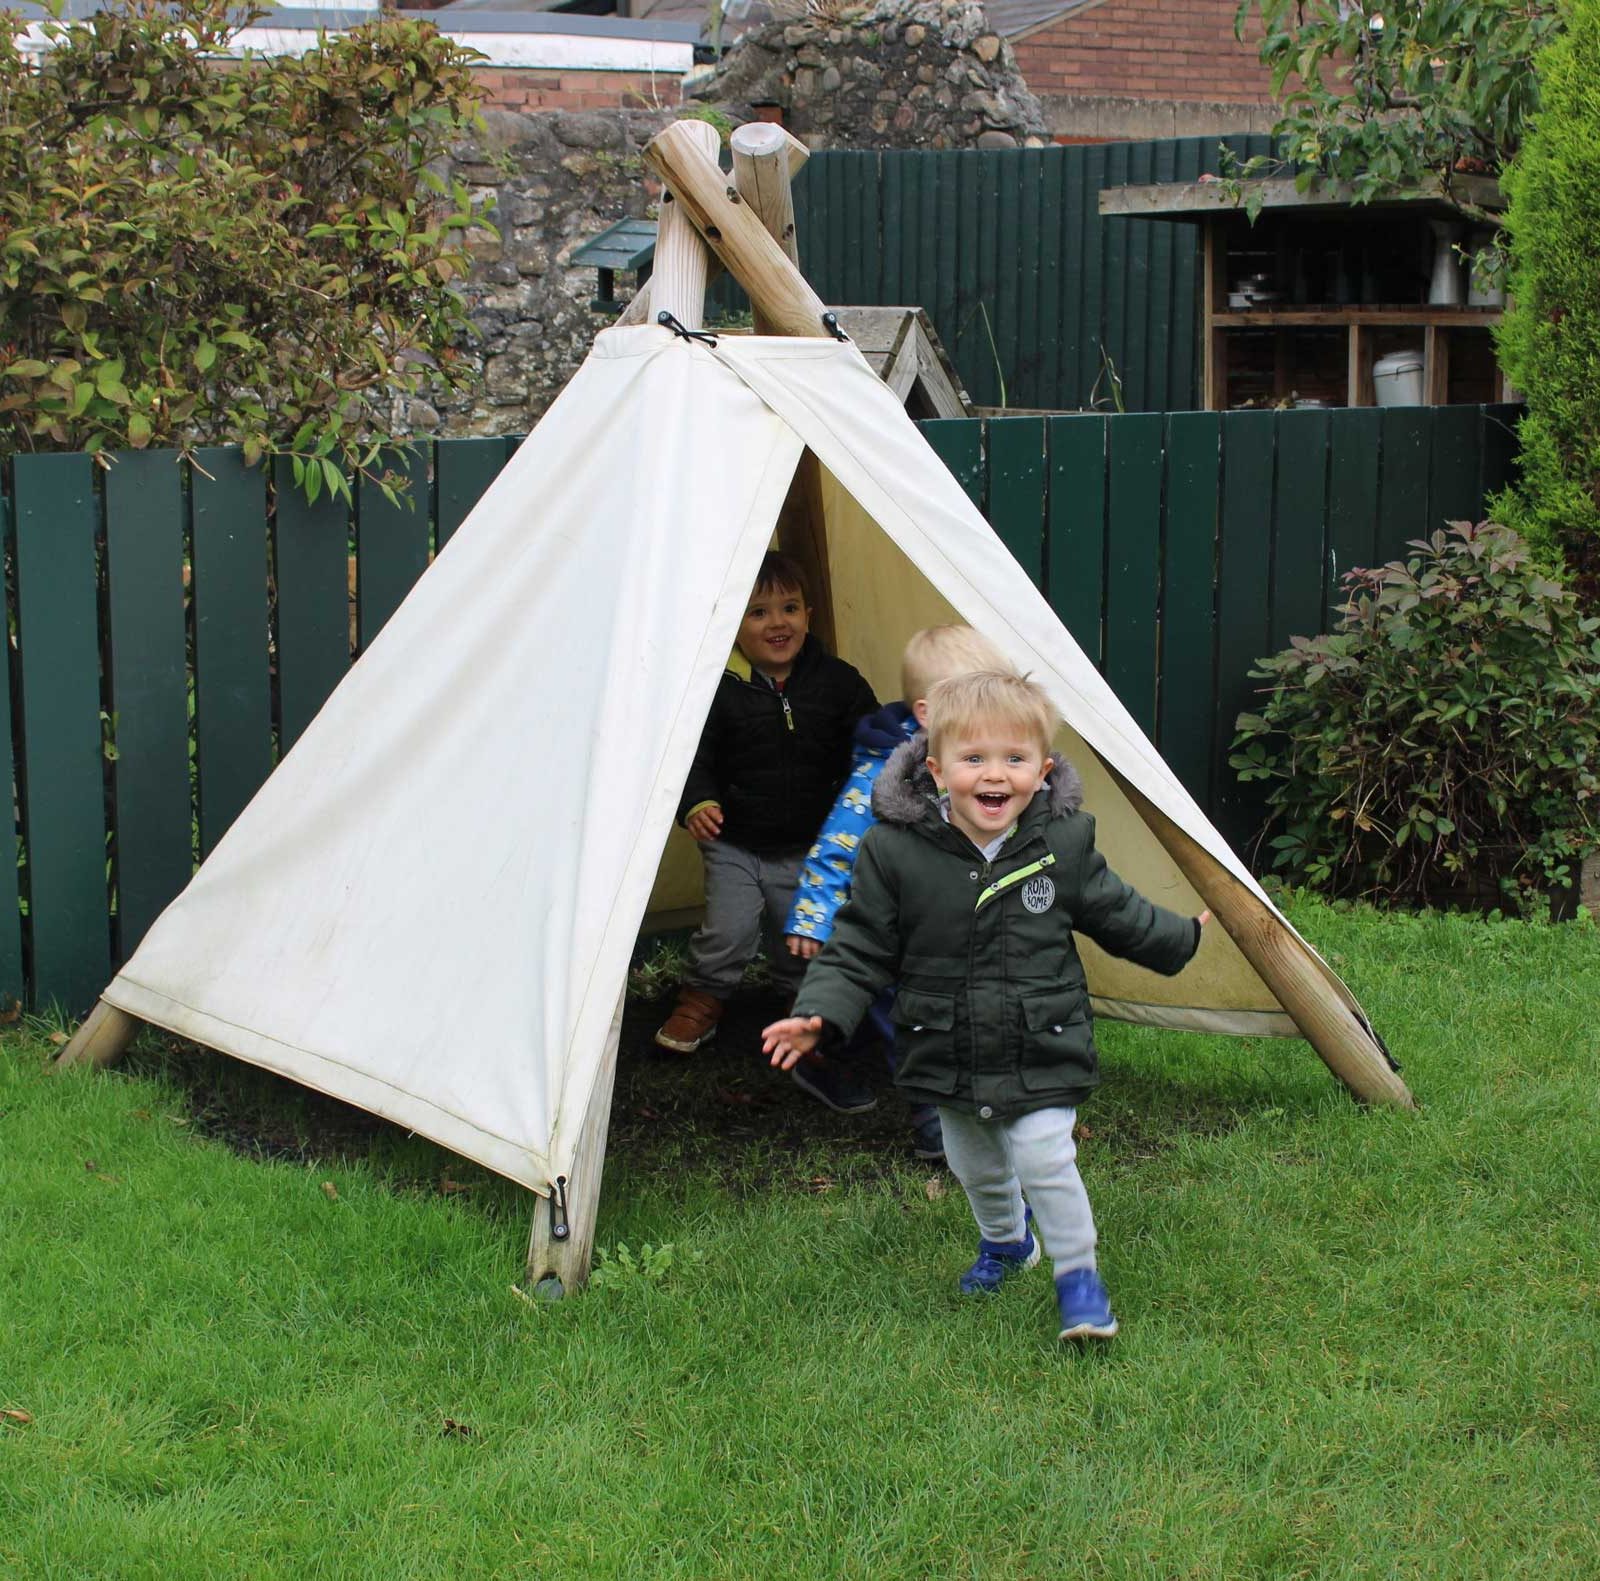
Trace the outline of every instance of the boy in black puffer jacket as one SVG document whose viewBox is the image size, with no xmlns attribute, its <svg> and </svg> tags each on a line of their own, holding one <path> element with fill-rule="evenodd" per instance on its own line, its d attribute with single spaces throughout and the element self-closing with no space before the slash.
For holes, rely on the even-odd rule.
<svg viewBox="0 0 1600 1581">
<path fill-rule="evenodd" d="M 713 1037 L 725 1003 L 758 948 L 765 919 L 775 973 L 796 985 L 805 966 L 782 946 L 782 930 L 794 898 L 799 866 L 850 769 L 852 732 L 858 720 L 877 709 L 876 697 L 862 676 L 808 635 L 810 610 L 802 571 L 790 558 L 770 551 L 763 560 L 728 668 L 719 683 L 680 803 L 679 820 L 701 845 L 705 868 L 706 919 L 693 938 L 681 996 L 654 1041 L 678 1052 L 691 1053 Z"/>
<path fill-rule="evenodd" d="M 1073 935 L 1079 931 L 1109 953 L 1170 976 L 1185 967 L 1199 946 L 1204 921 L 1158 908 L 1119 879 L 1099 856 L 1077 773 L 1050 757 L 1056 716 L 1041 688 L 1012 674 L 986 672 L 945 680 L 930 693 L 927 737 L 899 748 L 873 788 L 876 823 L 862 842 L 849 901 L 806 977 L 792 1015 L 765 1029 L 765 1049 L 782 1069 L 850 1034 L 879 990 L 894 982 L 898 1085 L 913 1099 L 938 1106 L 949 1165 L 964 1187 L 980 1230 L 978 1258 L 959 1280 L 963 1293 L 988 1293 L 1040 1258 L 1034 1216 L 1052 1254 L 1063 1339 L 1110 1339 L 1118 1327 L 1096 1267 L 1094 1220 L 1075 1161 L 1075 1109 L 1099 1081 L 1088 991 Z"/>
</svg>

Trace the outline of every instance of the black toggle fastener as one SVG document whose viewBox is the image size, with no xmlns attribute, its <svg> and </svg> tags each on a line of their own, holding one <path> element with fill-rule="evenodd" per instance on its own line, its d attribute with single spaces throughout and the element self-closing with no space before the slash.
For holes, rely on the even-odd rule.
<svg viewBox="0 0 1600 1581">
<path fill-rule="evenodd" d="M 564 1242 L 569 1238 L 570 1230 L 567 1214 L 566 1177 L 559 1177 L 553 1184 L 550 1200 L 551 1228 L 552 1239 L 558 1242 Z"/>
<path fill-rule="evenodd" d="M 656 323 L 670 329 L 676 336 L 687 340 L 700 341 L 715 349 L 718 343 L 716 336 L 704 332 L 692 331 L 685 326 L 668 310 L 662 309 L 657 315 Z"/>
<path fill-rule="evenodd" d="M 848 341 L 849 337 L 839 328 L 837 316 L 833 311 L 823 313 L 821 321 L 823 326 L 834 339 L 843 342 Z"/>
</svg>

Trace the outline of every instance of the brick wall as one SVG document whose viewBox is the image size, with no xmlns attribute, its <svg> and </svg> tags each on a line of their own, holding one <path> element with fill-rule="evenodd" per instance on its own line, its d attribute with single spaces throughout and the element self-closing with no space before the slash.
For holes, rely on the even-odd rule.
<svg viewBox="0 0 1600 1581">
<path fill-rule="evenodd" d="M 1259 105 L 1270 101 L 1270 75 L 1259 62 L 1254 42 L 1238 43 L 1232 29 L 1237 0 L 1107 0 L 1012 43 L 1017 60 L 1030 89 L 1041 98 L 1085 97 Z"/>
<path fill-rule="evenodd" d="M 599 70 L 480 67 L 473 74 L 485 93 L 484 106 L 526 113 L 543 110 L 642 109 L 671 108 L 681 101 L 681 78 L 672 74 Z"/>
</svg>

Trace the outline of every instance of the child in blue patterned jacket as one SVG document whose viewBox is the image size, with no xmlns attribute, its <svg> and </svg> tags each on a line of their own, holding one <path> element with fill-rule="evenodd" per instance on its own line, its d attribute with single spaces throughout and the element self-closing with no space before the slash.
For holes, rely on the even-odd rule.
<svg viewBox="0 0 1600 1581">
<path fill-rule="evenodd" d="M 907 643 L 902 660 L 903 698 L 862 719 L 855 729 L 851 772 L 800 868 L 796 898 L 784 930 L 789 953 L 805 961 L 815 956 L 832 933 L 835 915 L 849 897 L 852 872 L 862 838 L 875 821 L 871 806 L 873 786 L 893 751 L 925 729 L 928 694 L 937 682 L 978 671 L 1009 671 L 1012 667 L 988 641 L 967 625 L 945 625 L 921 629 Z M 835 1058 L 825 1064 L 802 1062 L 792 1070 L 792 1078 L 807 1094 L 844 1113 L 870 1107 L 871 1095 L 846 1061 Z M 931 1105 L 914 1108 L 911 1115 L 914 1156 L 931 1161 L 944 1157 L 938 1112 Z M 859 1037 L 882 1039 L 893 1069 L 894 1030 L 888 1011 L 895 992 L 891 985 L 871 1006 Z"/>
</svg>

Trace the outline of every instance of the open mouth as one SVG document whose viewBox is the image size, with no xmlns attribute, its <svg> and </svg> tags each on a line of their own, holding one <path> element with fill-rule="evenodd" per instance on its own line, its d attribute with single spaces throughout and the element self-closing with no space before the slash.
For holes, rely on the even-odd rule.
<svg viewBox="0 0 1600 1581">
<path fill-rule="evenodd" d="M 975 798 L 980 807 L 989 814 L 999 814 L 1005 811 L 1011 799 L 1009 793 L 987 792 L 977 793 Z"/>
<path fill-rule="evenodd" d="M 780 635 L 769 635 L 766 640 L 769 646 L 775 648 L 779 648 L 786 647 L 792 640 L 790 634 L 782 634 Z"/>
</svg>

